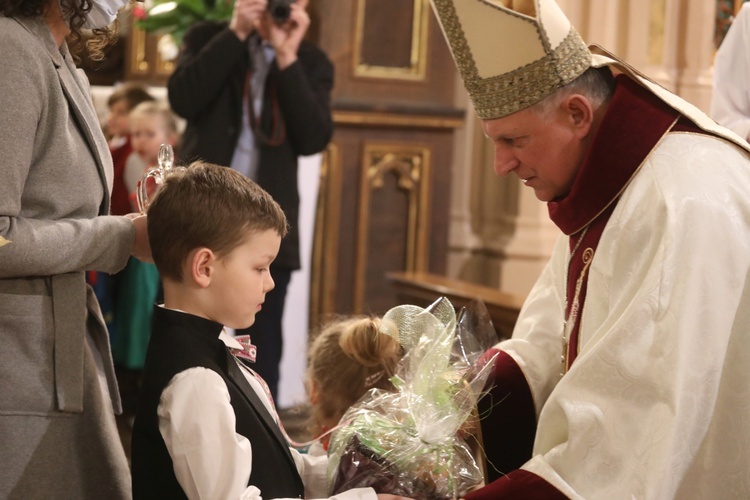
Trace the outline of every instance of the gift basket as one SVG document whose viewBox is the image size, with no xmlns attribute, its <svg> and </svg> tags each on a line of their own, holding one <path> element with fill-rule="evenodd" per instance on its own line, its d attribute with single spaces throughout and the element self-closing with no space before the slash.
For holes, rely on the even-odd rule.
<svg viewBox="0 0 750 500">
<path fill-rule="evenodd" d="M 406 304 L 389 310 L 383 318 L 381 331 L 398 339 L 405 353 L 392 379 L 395 392 L 374 389 L 367 393 L 343 415 L 339 428 L 332 435 L 329 451 L 329 488 L 331 494 L 358 487 L 372 487 L 379 493 L 387 493 L 421 499 L 446 499 L 457 498 L 483 482 L 483 475 L 466 438 L 469 418 L 473 414 L 495 359 L 481 357 L 498 339 L 486 309 L 480 301 L 471 302 L 456 315 L 454 307 L 446 298 L 440 298 L 427 309 Z"/>
</svg>

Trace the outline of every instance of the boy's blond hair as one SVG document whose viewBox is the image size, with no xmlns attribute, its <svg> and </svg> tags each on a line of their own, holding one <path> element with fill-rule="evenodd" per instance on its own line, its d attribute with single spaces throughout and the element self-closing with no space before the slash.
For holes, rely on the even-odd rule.
<svg viewBox="0 0 750 500">
<path fill-rule="evenodd" d="M 195 249 L 206 247 L 222 258 L 246 240 L 250 234 L 274 229 L 283 239 L 288 229 L 285 215 L 276 201 L 253 181 L 232 169 L 200 161 L 192 163 L 184 172 L 176 172 L 169 175 L 148 208 L 148 232 L 153 258 L 162 278 L 166 278 L 178 282 L 182 281 L 182 268 L 190 253 Z"/>
</svg>

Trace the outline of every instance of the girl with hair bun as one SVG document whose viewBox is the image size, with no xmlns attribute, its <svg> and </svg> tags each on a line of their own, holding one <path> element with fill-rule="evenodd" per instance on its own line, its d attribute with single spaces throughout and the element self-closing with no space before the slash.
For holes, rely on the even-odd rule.
<svg viewBox="0 0 750 500">
<path fill-rule="evenodd" d="M 312 342 L 308 357 L 308 373 L 307 380 L 311 409 L 310 429 L 315 436 L 319 436 L 337 425 L 345 412 L 367 392 L 371 389 L 393 390 L 393 386 L 389 380 L 403 354 L 401 347 L 397 339 L 380 331 L 381 317 L 353 317 L 335 320 L 324 327 Z M 327 449 L 328 435 L 319 440 L 323 447 Z"/>
</svg>

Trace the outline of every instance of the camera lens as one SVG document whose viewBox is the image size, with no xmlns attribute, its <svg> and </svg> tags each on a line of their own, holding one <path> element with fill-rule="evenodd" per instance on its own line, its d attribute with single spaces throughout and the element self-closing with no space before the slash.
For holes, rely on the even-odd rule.
<svg viewBox="0 0 750 500">
<path fill-rule="evenodd" d="M 288 0 L 272 0 L 268 5 L 268 9 L 273 20 L 278 23 L 282 23 L 287 21 L 289 19 L 291 11 L 290 4 L 291 2 Z"/>
</svg>

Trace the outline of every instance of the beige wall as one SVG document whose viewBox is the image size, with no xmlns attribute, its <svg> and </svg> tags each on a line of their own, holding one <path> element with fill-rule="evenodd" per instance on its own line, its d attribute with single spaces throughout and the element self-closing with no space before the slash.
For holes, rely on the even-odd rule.
<svg viewBox="0 0 750 500">
<path fill-rule="evenodd" d="M 546 263 L 559 232 L 548 219 L 546 205 L 536 199 L 531 189 L 524 189 L 515 175 L 500 179 L 492 172 L 492 151 L 468 102 L 463 86 L 459 83 L 456 98 L 456 105 L 467 109 L 467 126 L 457 135 L 454 162 L 448 271 L 449 276 L 499 288 L 505 292 L 526 295 Z M 715 2 L 706 0 L 558 0 L 559 4 L 588 43 L 596 43 L 619 56 L 656 81 L 707 111 L 710 103 Z"/>
</svg>

